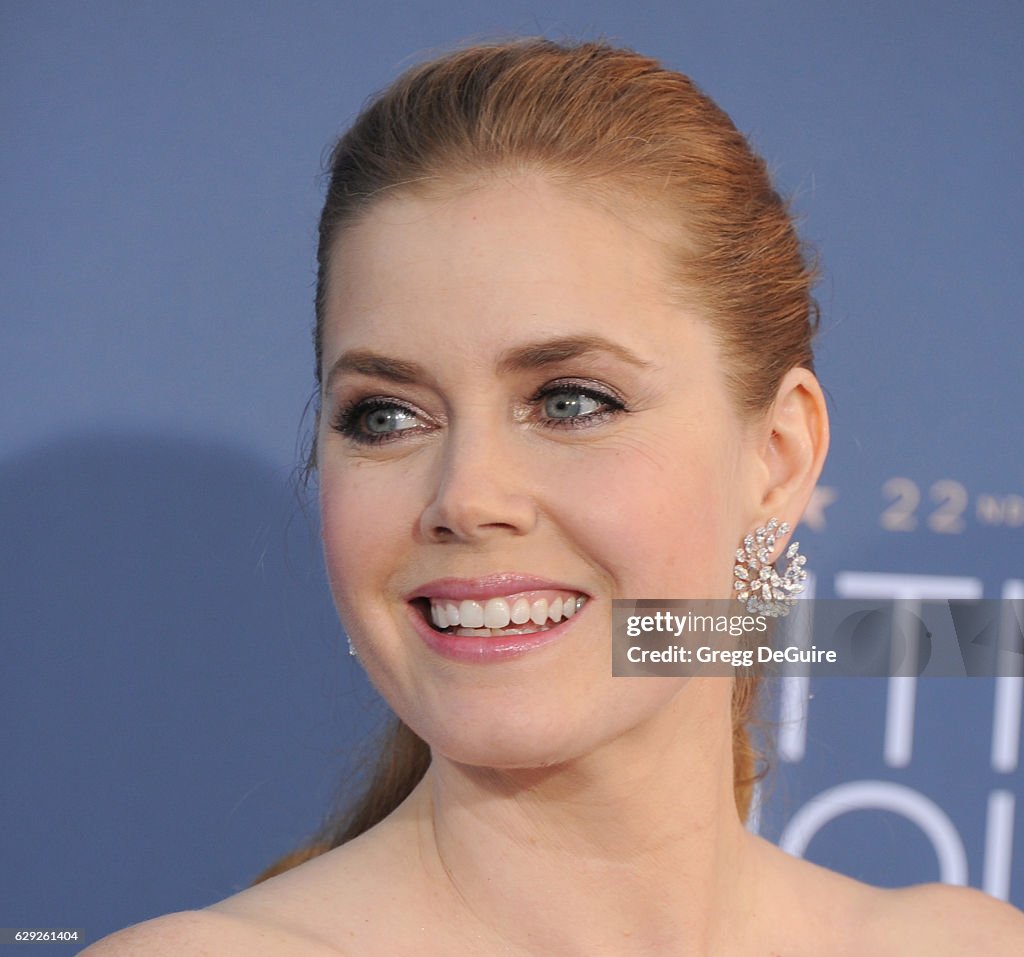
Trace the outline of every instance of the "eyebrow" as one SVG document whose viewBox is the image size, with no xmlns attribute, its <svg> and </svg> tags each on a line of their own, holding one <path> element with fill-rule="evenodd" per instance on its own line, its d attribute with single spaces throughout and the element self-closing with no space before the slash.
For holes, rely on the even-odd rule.
<svg viewBox="0 0 1024 957">
<path fill-rule="evenodd" d="M 642 369 L 652 368 L 654 364 L 641 358 L 624 346 L 597 335 L 580 335 L 554 338 L 508 350 L 502 353 L 495 367 L 499 375 L 542 368 L 595 353 L 605 353 L 621 361 Z M 345 352 L 334 362 L 326 379 L 326 386 L 329 390 L 337 376 L 346 372 L 379 378 L 398 383 L 412 383 L 429 378 L 423 366 L 415 362 L 388 357 L 365 349 L 356 349 Z"/>
</svg>

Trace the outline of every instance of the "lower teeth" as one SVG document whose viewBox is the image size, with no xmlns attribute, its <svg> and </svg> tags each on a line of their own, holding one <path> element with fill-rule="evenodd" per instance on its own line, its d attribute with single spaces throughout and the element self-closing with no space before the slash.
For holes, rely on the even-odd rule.
<svg viewBox="0 0 1024 957">
<path fill-rule="evenodd" d="M 491 637 L 512 636 L 530 634 L 546 631 L 550 628 L 551 624 L 540 626 L 517 628 L 494 629 L 484 628 L 461 628 L 445 629 L 443 633 L 460 636 L 485 637 Z"/>
</svg>

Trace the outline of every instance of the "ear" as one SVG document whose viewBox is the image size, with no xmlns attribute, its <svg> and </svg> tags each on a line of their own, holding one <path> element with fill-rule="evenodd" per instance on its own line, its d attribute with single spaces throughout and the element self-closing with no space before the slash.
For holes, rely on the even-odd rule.
<svg viewBox="0 0 1024 957">
<path fill-rule="evenodd" d="M 759 431 L 760 454 L 763 467 L 760 512 L 766 517 L 775 516 L 795 527 L 806 507 L 822 470 L 829 443 L 828 417 L 823 392 L 814 374 L 805 368 L 795 368 L 788 371 L 780 384 L 775 400 Z"/>
</svg>

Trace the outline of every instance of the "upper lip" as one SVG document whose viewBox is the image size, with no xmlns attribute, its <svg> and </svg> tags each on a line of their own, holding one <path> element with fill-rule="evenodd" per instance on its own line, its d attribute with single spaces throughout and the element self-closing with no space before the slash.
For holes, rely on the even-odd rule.
<svg viewBox="0 0 1024 957">
<path fill-rule="evenodd" d="M 469 600 L 484 600 L 516 594 L 526 591 L 559 590 L 587 594 L 575 587 L 562 582 L 511 572 L 503 572 L 476 578 L 460 578 L 450 577 L 437 579 L 419 586 L 406 597 L 410 601 L 418 598 L 449 599 L 456 601 Z"/>
</svg>

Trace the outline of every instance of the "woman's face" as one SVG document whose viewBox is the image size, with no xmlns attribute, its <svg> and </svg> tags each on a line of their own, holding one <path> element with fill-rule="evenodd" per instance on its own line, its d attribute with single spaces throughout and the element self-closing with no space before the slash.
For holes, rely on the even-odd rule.
<svg viewBox="0 0 1024 957">
<path fill-rule="evenodd" d="M 684 679 L 611 677 L 610 613 L 613 598 L 709 598 L 731 596 L 733 552 L 757 519 L 755 442 L 733 409 L 724 384 L 721 356 L 703 318 L 672 304 L 656 222 L 579 200 L 536 176 L 492 180 L 439 198 L 389 197 L 339 239 L 332 254 L 324 332 L 324 393 L 318 440 L 323 535 L 328 574 L 341 619 L 372 679 L 399 715 L 439 752 L 464 763 L 501 767 L 548 765 L 575 758 L 652 721 L 683 693 Z M 554 626 L 555 603 L 574 614 Z"/>
</svg>

